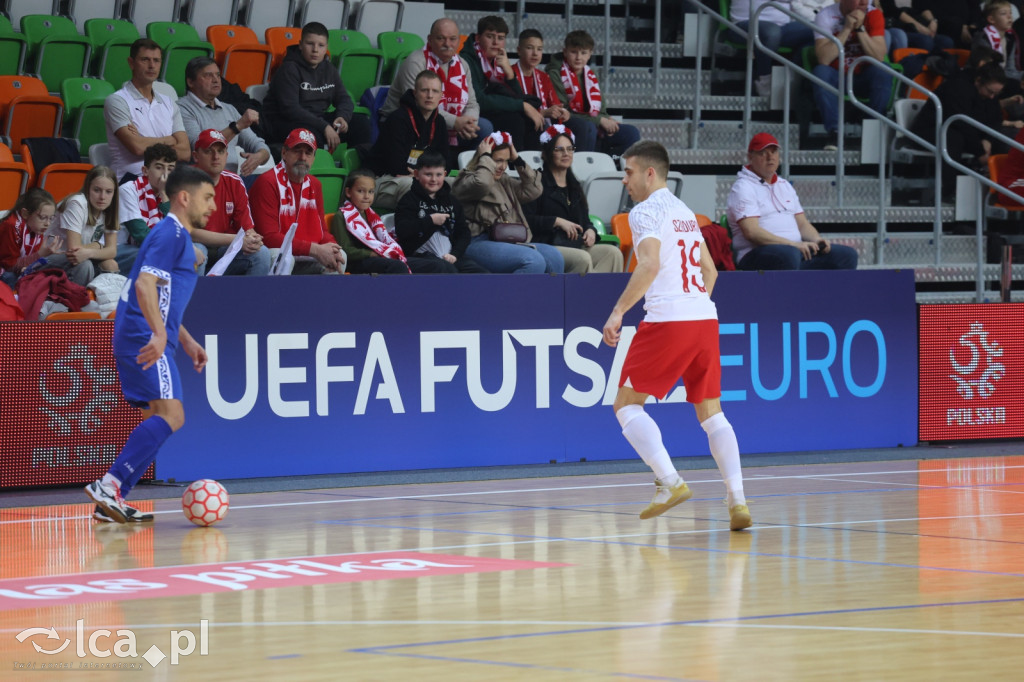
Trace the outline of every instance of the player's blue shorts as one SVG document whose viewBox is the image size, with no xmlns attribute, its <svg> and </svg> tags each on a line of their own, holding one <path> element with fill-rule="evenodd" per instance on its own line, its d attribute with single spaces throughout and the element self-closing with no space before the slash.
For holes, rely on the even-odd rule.
<svg viewBox="0 0 1024 682">
<path fill-rule="evenodd" d="M 163 399 L 182 399 L 182 387 L 178 371 L 172 354 L 177 349 L 170 349 L 152 366 L 146 370 L 138 363 L 136 355 L 115 355 L 117 369 L 123 395 L 129 404 L 142 409 L 148 408 L 150 400 Z"/>
</svg>

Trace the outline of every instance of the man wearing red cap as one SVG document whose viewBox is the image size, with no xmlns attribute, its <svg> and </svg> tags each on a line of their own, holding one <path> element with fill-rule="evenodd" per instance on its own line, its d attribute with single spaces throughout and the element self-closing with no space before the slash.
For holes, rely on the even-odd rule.
<svg viewBox="0 0 1024 682">
<path fill-rule="evenodd" d="M 807 218 L 795 191 L 790 183 L 777 175 L 781 147 L 774 136 L 763 132 L 752 137 L 748 149 L 748 164 L 740 170 L 728 197 L 727 211 L 738 269 L 745 270 L 856 269 L 858 253 L 851 247 L 832 244 L 820 235 Z"/>
<path fill-rule="evenodd" d="M 269 249 L 280 249 L 292 225 L 297 225 L 290 247 L 296 262 L 291 274 L 320 274 L 344 272 L 345 255 L 326 226 L 321 182 L 309 173 L 317 145 L 317 139 L 310 130 L 298 128 L 291 131 L 285 140 L 280 162 L 271 170 L 259 176 L 252 187 L 251 204 L 256 229 Z"/>
<path fill-rule="evenodd" d="M 208 260 L 197 268 L 200 276 L 224 256 L 240 229 L 244 231 L 240 249 L 234 256 L 224 272 L 225 275 L 247 275 L 262 276 L 270 273 L 270 255 L 259 233 L 255 230 L 249 207 L 249 199 L 241 177 L 225 169 L 228 156 L 228 142 L 223 133 L 215 129 L 206 129 L 199 133 L 196 139 L 193 157 L 194 164 L 210 176 L 215 187 L 217 211 L 210 217 L 205 229 L 194 229 L 192 237 L 197 249 L 208 255 Z"/>
</svg>

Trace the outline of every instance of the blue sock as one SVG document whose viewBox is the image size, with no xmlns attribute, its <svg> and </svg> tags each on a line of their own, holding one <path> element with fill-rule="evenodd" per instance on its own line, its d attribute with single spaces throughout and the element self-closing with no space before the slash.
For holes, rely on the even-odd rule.
<svg viewBox="0 0 1024 682">
<path fill-rule="evenodd" d="M 146 419 L 133 430 L 110 470 L 111 474 L 122 482 L 121 496 L 125 498 L 154 460 L 159 449 L 173 432 L 168 423 L 157 414 Z"/>
</svg>

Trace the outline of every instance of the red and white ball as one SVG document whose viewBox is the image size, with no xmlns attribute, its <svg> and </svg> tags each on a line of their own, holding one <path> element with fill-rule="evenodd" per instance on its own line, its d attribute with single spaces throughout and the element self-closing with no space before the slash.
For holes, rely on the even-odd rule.
<svg viewBox="0 0 1024 682">
<path fill-rule="evenodd" d="M 183 512 L 187 519 L 197 526 L 210 526 L 222 520 L 227 514 L 229 507 L 229 496 L 227 490 L 217 481 L 209 479 L 201 479 L 190 484 L 182 496 L 182 504 Z"/>
</svg>

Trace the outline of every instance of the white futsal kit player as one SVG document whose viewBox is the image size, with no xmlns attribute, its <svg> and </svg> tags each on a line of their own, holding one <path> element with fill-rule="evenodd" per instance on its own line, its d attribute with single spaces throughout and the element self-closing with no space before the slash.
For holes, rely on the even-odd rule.
<svg viewBox="0 0 1024 682">
<path fill-rule="evenodd" d="M 666 148 L 656 142 L 639 141 L 623 153 L 625 176 L 623 181 L 636 204 L 628 216 L 638 264 L 603 329 L 605 343 L 614 347 L 619 341 L 623 315 L 643 297 L 646 314 L 631 343 L 622 370 L 614 408 L 625 437 L 656 475 L 654 500 L 640 513 L 640 519 L 654 518 L 691 497 L 691 491 L 676 470 L 663 443 L 660 429 L 643 407 L 649 395 L 663 399 L 682 377 L 687 401 L 694 404 L 699 422 L 709 438 L 710 449 L 726 484 L 731 530 L 742 530 L 753 523 L 744 495 L 738 444 L 732 427 L 720 409 L 721 380 L 717 310 L 710 296 L 718 275 L 693 212 L 665 187 L 669 165 Z"/>
</svg>

